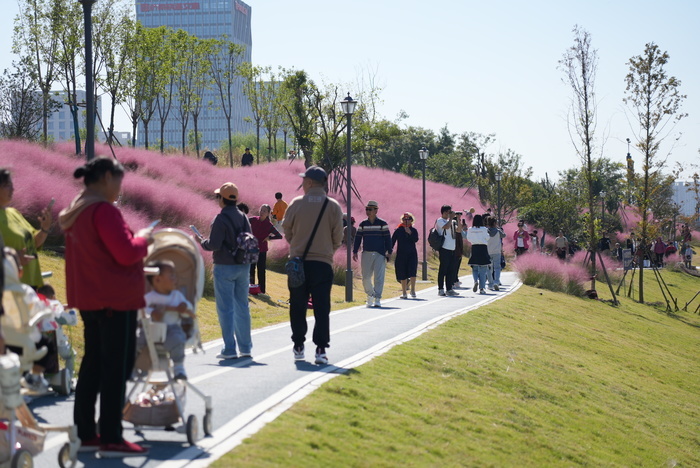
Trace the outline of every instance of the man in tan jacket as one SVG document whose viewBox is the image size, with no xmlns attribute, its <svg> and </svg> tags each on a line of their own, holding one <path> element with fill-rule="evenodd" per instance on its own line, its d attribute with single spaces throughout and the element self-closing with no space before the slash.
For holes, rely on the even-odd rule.
<svg viewBox="0 0 700 468">
<path fill-rule="evenodd" d="M 285 236 L 290 245 L 290 258 L 303 256 L 315 225 L 325 201 L 329 200 L 306 255 L 303 259 L 305 282 L 302 286 L 290 289 L 290 313 L 294 358 L 298 361 L 304 360 L 304 344 L 308 328 L 306 314 L 309 296 L 312 300 L 315 320 L 313 340 L 316 345 L 315 364 L 329 364 L 325 349 L 329 347 L 330 337 L 329 317 L 330 313 L 330 298 L 333 276 L 332 262 L 334 253 L 340 246 L 343 238 L 342 209 L 337 201 L 327 196 L 325 189 L 327 178 L 326 172 L 321 167 L 311 166 L 302 174 L 304 195 L 294 199 L 288 207 L 283 220 L 283 228 Z"/>
</svg>

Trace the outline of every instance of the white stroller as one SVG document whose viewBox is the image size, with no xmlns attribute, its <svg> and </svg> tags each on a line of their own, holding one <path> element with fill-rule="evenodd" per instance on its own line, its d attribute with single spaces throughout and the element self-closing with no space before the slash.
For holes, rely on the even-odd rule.
<svg viewBox="0 0 700 468">
<path fill-rule="evenodd" d="M 18 268 L 14 259 L 4 255 L 3 262 L 5 277 L 5 288 L 2 298 L 5 313 L 2 318 L 2 326 L 6 344 L 22 348 L 22 356 L 9 353 L 0 358 L 0 467 L 33 467 L 33 457 L 43 451 L 46 434 L 51 431 L 68 433 L 69 441 L 59 450 L 58 465 L 62 468 L 75 465 L 80 441 L 77 436 L 77 429 L 74 425 L 66 426 L 55 426 L 37 422 L 21 395 L 20 384 L 20 373 L 31 369 L 34 362 L 47 354 L 45 346 L 37 350 L 36 341 L 38 332 L 37 325 L 41 320 L 53 316 L 52 310 L 37 295 L 33 289 L 19 281 Z"/>
<path fill-rule="evenodd" d="M 188 442 L 193 446 L 199 438 L 198 421 L 195 415 L 185 416 L 184 410 L 186 389 L 188 388 L 204 400 L 205 408 L 203 423 L 204 434 L 208 436 L 212 434 L 212 406 L 211 397 L 206 395 L 189 382 L 174 379 L 172 365 L 169 354 L 162 345 L 165 335 L 165 324 L 152 322 L 143 309 L 139 313 L 142 330 L 146 339 L 146 346 L 137 358 L 136 367 L 146 372 L 137 376 L 135 385 L 130 390 L 124 410 L 124 420 L 133 423 L 138 432 L 145 426 L 163 427 L 169 430 L 176 423 L 181 422 L 183 426 L 175 430 L 186 433 Z M 197 243 L 186 233 L 177 229 L 163 229 L 154 233 L 154 242 L 150 247 L 146 261 L 169 260 L 174 263 L 177 277 L 177 287 L 193 305 L 195 313 L 198 301 L 202 298 L 204 283 L 204 263 Z M 194 351 L 203 350 L 197 321 L 195 318 L 193 332 L 187 343 Z"/>
</svg>

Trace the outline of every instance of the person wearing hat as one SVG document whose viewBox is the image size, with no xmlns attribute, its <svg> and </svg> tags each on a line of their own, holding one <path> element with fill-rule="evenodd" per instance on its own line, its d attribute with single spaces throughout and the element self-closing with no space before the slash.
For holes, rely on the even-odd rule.
<svg viewBox="0 0 700 468">
<path fill-rule="evenodd" d="M 360 244 L 363 248 L 361 266 L 364 289 L 367 295 L 367 307 L 381 307 L 381 298 L 383 290 L 386 265 L 392 252 L 392 244 L 390 231 L 387 222 L 377 217 L 378 203 L 370 199 L 365 208 L 368 218 L 359 224 L 355 238 L 353 252 L 353 259 L 357 261 Z"/>
<path fill-rule="evenodd" d="M 251 321 L 248 298 L 250 265 L 237 263 L 232 252 L 236 249 L 238 235 L 242 232 L 252 232 L 249 220 L 237 207 L 238 189 L 236 185 L 230 182 L 226 182 L 214 192 L 221 211 L 212 222 L 209 239 L 200 238 L 202 249 L 213 252 L 213 274 L 217 312 L 224 343 L 224 347 L 216 357 L 221 360 L 234 359 L 238 357 L 250 357 L 252 349 Z"/>
<path fill-rule="evenodd" d="M 315 321 L 313 332 L 313 341 L 316 345 L 315 364 L 329 364 L 326 350 L 330 344 L 330 333 L 329 318 L 331 306 L 331 290 L 333 278 L 333 255 L 340 246 L 343 238 L 342 209 L 337 201 L 327 196 L 325 189 L 327 178 L 326 172 L 321 167 L 311 166 L 304 173 L 298 174 L 303 178 L 302 187 L 305 195 L 294 198 L 288 206 L 283 221 L 283 229 L 286 240 L 290 243 L 289 252 L 290 258 L 303 258 L 305 281 L 303 285 L 290 289 L 290 323 L 292 330 L 293 352 L 295 361 L 302 361 L 305 357 L 304 345 L 308 328 L 306 319 L 309 296 L 312 300 Z M 318 219 L 318 227 L 312 239 L 311 236 Z M 324 203 L 325 209 L 319 219 Z"/>
<path fill-rule="evenodd" d="M 252 166 L 254 160 L 253 156 L 250 151 L 251 151 L 250 148 L 245 148 L 245 151 L 241 159 L 241 166 Z"/>
</svg>

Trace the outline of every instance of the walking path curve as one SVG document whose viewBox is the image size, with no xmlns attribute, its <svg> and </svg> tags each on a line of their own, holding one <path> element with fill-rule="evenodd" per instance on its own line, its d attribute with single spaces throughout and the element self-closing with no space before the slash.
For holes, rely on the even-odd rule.
<svg viewBox="0 0 700 468">
<path fill-rule="evenodd" d="M 313 319 L 309 317 L 309 333 L 307 340 L 306 361 L 294 362 L 292 354 L 291 332 L 288 322 L 253 331 L 253 357 L 219 362 L 214 357 L 221 347 L 222 339 L 205 344 L 205 353 L 189 354 L 186 363 L 190 382 L 213 398 L 213 435 L 202 439 L 194 446 L 188 446 L 185 434 L 155 429 L 144 430 L 142 439 L 135 434 L 129 423 L 125 423 L 125 438 L 150 446 L 149 457 L 97 460 L 94 454 L 80 454 L 77 466 L 124 467 L 141 467 L 190 468 L 205 467 L 234 448 L 245 438 L 251 435 L 328 380 L 368 361 L 397 345 L 410 340 L 450 319 L 512 293 L 521 285 L 515 273 L 504 272 L 501 277 L 503 284 L 500 292 L 489 291 L 485 296 L 464 288 L 457 297 L 439 297 L 435 287 L 420 291 L 416 299 L 384 299 L 381 308 L 355 307 L 331 313 L 331 347 L 327 349 L 331 365 L 321 366 L 313 364 L 314 344 L 310 341 Z M 45 397 L 35 400 L 30 406 L 39 420 L 54 424 L 72 420 L 73 396 L 66 398 Z M 43 452 L 35 458 L 35 467 L 55 467 L 59 449 L 66 439 L 63 434 L 48 437 Z M 200 433 L 204 410 L 203 401 L 191 392 L 187 398 L 186 415 L 193 414 L 199 419 Z M 462 278 L 463 284 L 472 284 L 471 276 Z"/>
</svg>

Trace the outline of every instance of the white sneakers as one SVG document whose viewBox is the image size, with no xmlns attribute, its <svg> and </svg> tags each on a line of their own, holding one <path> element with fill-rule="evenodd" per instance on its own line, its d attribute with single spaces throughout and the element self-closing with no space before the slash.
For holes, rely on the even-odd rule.
<svg viewBox="0 0 700 468">
<path fill-rule="evenodd" d="M 374 307 L 381 307 L 381 302 L 379 297 L 375 297 L 374 300 Z"/>
<path fill-rule="evenodd" d="M 367 298 L 367 307 L 381 307 L 381 301 L 379 297 L 369 296 Z"/>
<path fill-rule="evenodd" d="M 372 307 L 374 304 L 374 297 L 372 296 L 367 296 L 367 307 Z"/>
</svg>

